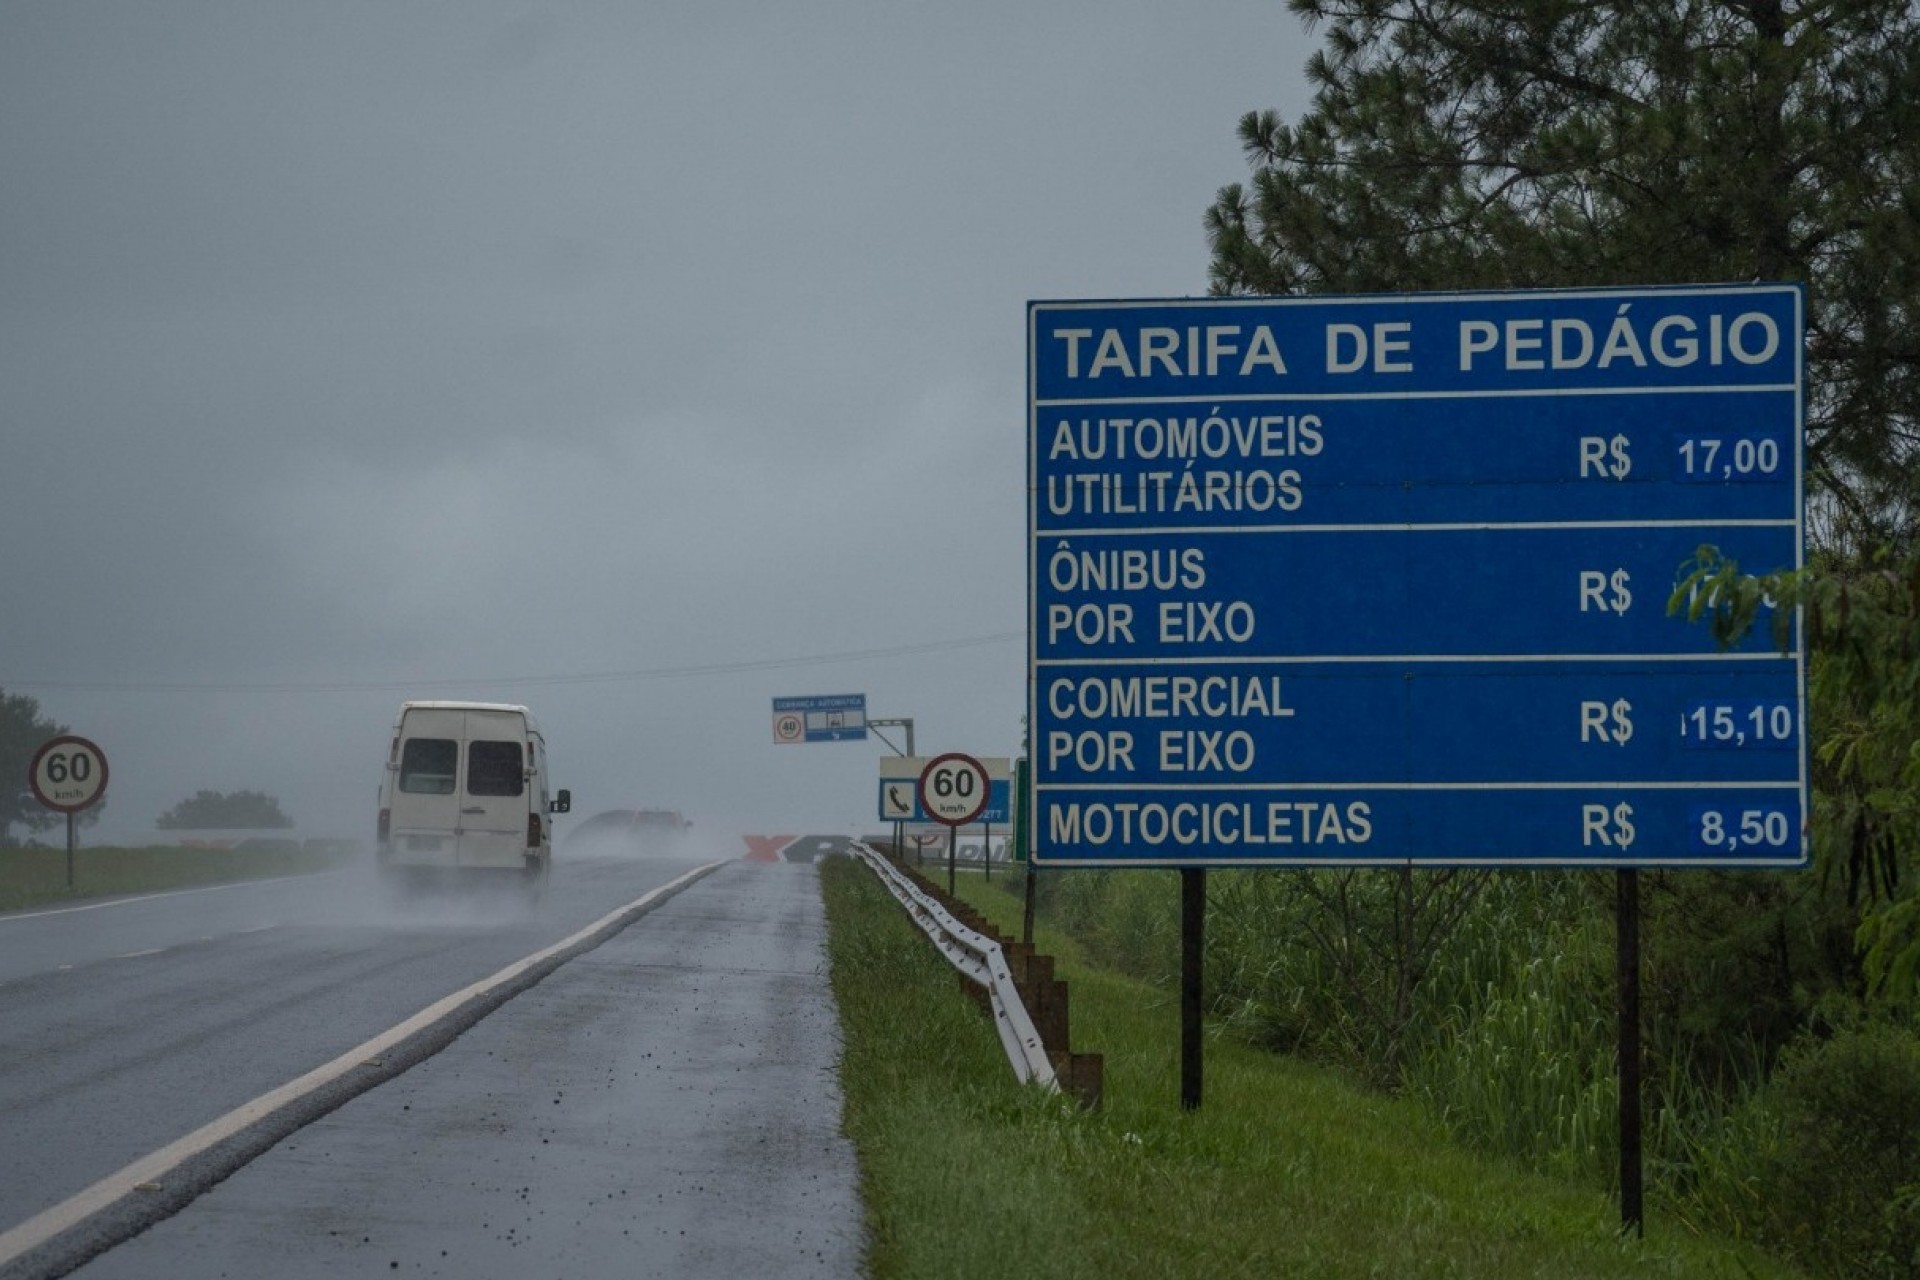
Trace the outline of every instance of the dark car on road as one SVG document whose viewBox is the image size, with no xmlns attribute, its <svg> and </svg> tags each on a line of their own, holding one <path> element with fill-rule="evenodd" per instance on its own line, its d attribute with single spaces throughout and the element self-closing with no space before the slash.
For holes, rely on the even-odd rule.
<svg viewBox="0 0 1920 1280">
<path fill-rule="evenodd" d="M 693 824 L 680 811 L 657 808 L 610 810 L 596 814 L 575 828 L 565 841 L 563 852 L 590 855 L 645 854 L 671 852 Z"/>
</svg>

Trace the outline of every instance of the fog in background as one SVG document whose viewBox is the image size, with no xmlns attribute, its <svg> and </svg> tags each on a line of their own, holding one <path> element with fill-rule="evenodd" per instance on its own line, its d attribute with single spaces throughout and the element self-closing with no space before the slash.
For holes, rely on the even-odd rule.
<svg viewBox="0 0 1920 1280">
<path fill-rule="evenodd" d="M 1302 108 L 1309 38 L 1278 0 L 1192 5 L 991 0 L 975 4 L 296 3 L 0 0 L 0 686 L 103 746 L 112 767 L 107 809 L 89 842 L 135 838 L 196 789 L 267 791 L 310 834 L 369 835 L 389 726 L 407 696 L 526 702 L 545 725 L 557 784 L 573 789 L 577 818 L 614 806 L 678 807 L 709 832 L 871 830 L 881 743 L 775 746 L 769 703 L 783 695 L 866 693 L 872 717 L 914 717 L 920 753 L 1018 754 L 1025 679 L 1024 303 L 1031 298 L 1190 295 L 1206 291 L 1204 212 L 1218 186 L 1245 174 L 1234 128 L 1244 110 Z"/>
</svg>

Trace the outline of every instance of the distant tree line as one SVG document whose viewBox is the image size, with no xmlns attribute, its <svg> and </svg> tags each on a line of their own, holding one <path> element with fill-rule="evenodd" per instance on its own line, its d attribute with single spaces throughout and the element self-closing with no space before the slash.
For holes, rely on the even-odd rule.
<svg viewBox="0 0 1920 1280">
<path fill-rule="evenodd" d="M 49 740 L 71 732 L 68 727 L 43 716 L 37 699 L 0 690 L 0 848 L 15 848 L 18 842 L 63 821 L 65 815 L 44 807 L 30 789 L 29 772 L 35 755 Z M 82 826 L 96 822 L 106 803 L 104 799 L 76 815 Z M 15 837 L 14 828 L 21 828 L 25 837 Z"/>
<path fill-rule="evenodd" d="M 191 830 L 280 829 L 291 828 L 294 824 L 284 813 L 275 797 L 258 791 L 244 790 L 227 793 L 203 789 L 176 804 L 157 819 L 156 826 L 163 830 Z"/>
<path fill-rule="evenodd" d="M 34 755 L 48 740 L 70 733 L 69 727 L 43 715 L 37 699 L 0 690 L 0 848 L 16 847 L 21 838 L 14 834 L 18 827 L 27 839 L 63 820 L 65 816 L 44 807 L 32 793 L 28 775 Z M 158 816 L 156 827 L 165 830 L 287 829 L 295 826 L 274 796 L 250 789 L 227 793 L 203 789 Z M 105 805 L 105 799 L 76 815 L 82 824 L 96 823 Z"/>
</svg>

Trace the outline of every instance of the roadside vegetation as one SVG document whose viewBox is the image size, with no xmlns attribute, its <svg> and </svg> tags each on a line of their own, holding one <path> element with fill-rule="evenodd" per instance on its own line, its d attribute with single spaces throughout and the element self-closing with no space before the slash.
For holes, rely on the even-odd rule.
<svg viewBox="0 0 1920 1280">
<path fill-rule="evenodd" d="M 1234 1041 L 1329 1069 L 1406 1106 L 1461 1145 L 1604 1195 L 1616 1193 L 1618 1164 L 1612 876 L 1592 873 L 1519 872 L 1431 884 L 1445 873 L 1214 871 L 1208 875 L 1206 1001 L 1219 1029 Z M 1814 874 L 1643 873 L 1643 991 L 1647 1063 L 1645 1157 L 1652 1234 L 1698 1229 L 1751 1240 L 1819 1275 L 1897 1277 L 1920 1275 L 1920 1041 L 1906 1016 L 1865 999 L 1843 890 Z M 1178 880 L 1176 872 L 1050 871 L 1039 874 L 1038 919 L 1078 939 L 1091 961 L 1132 976 L 1171 1002 L 1178 978 Z M 1455 917 L 1444 933 L 1426 929 L 1443 908 Z"/>
<path fill-rule="evenodd" d="M 993 1033 L 952 972 L 865 867 L 844 858 L 823 863 L 832 980 L 842 1022 L 846 1129 L 858 1148 L 870 1238 L 868 1273 L 878 1279 L 1015 1274 L 1037 1277 L 1436 1277 L 1785 1276 L 1799 1274 L 1747 1247 L 1661 1221 L 1646 1241 L 1620 1237 L 1617 1210 L 1600 1187 L 1465 1148 L 1418 1097 L 1392 1095 L 1324 1065 L 1261 1050 L 1216 1021 L 1210 1030 L 1204 1107 L 1191 1115 L 1178 1108 L 1178 1012 L 1172 989 L 1100 966 L 1074 937 L 1044 926 L 1038 941 L 1070 984 L 1075 1048 L 1105 1055 L 1106 1104 L 1098 1114 L 1015 1084 Z M 1019 929 L 1019 900 L 969 876 L 963 891 L 1008 931 Z"/>
<path fill-rule="evenodd" d="M 312 873 L 344 866 L 365 850 L 352 841 L 278 838 L 257 832 L 292 827 L 275 797 L 254 791 L 223 793 L 203 789 L 159 816 L 156 827 L 173 831 L 214 830 L 235 832 L 235 848 L 214 848 L 183 844 L 140 847 L 86 846 L 85 833 L 100 819 L 106 799 L 76 815 L 81 844 L 75 851 L 70 885 L 62 815 L 43 806 L 30 790 L 29 765 L 43 744 L 69 732 L 69 727 L 43 714 L 37 699 L 0 689 L 0 911 L 106 896 L 155 892 L 232 881 Z"/>
<path fill-rule="evenodd" d="M 349 842 L 285 841 L 252 842 L 246 848 L 212 849 L 169 846 L 80 848 L 75 851 L 73 888 L 67 886 L 67 853 L 63 847 L 31 846 L 0 849 L 0 911 L 123 894 L 150 893 L 209 884 L 320 872 L 348 866 L 362 851 Z"/>
<path fill-rule="evenodd" d="M 1252 108 L 1239 121 L 1245 180 L 1222 186 L 1206 215 L 1213 294 L 1278 295 L 1788 281 L 1805 285 L 1804 565 L 1740 564 L 1710 545 L 1679 567 L 1667 610 L 1730 639 L 1761 626 L 1789 649 L 1796 605 L 1807 672 L 1812 867 L 1799 874 L 1644 873 L 1649 1172 L 1656 1216 L 1737 1234 L 1832 1277 L 1920 1277 L 1920 344 L 1920 93 L 1920 8 L 1893 0 L 1668 5 L 1289 0 L 1320 44 L 1305 70 L 1314 97 L 1292 117 Z M 1612 884 L 1606 875 L 1301 871 L 1209 874 L 1208 992 L 1215 1016 L 1245 1042 L 1337 1068 L 1404 1101 L 1472 1147 L 1598 1188 L 1613 1179 Z M 1170 874 L 1049 877 L 1042 914 L 1085 940 L 1093 956 L 1155 984 L 1169 980 L 1177 888 Z M 1649 424 L 1621 415 L 1637 461 L 1654 455 Z"/>
</svg>

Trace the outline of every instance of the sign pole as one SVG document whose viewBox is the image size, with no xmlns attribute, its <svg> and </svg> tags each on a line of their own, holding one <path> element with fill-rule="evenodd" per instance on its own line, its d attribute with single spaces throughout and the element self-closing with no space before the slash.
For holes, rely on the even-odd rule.
<svg viewBox="0 0 1920 1280">
<path fill-rule="evenodd" d="M 1033 942 L 1035 909 L 1036 873 L 1030 855 L 1027 861 L 1023 910 L 1023 942 L 1030 947 Z"/>
<path fill-rule="evenodd" d="M 1181 1067 L 1180 1104 L 1185 1111 L 1200 1109 L 1203 1089 L 1203 976 L 1206 871 L 1204 867 L 1181 868 Z"/>
<path fill-rule="evenodd" d="M 983 826 L 983 863 L 986 881 L 991 882 L 991 834 L 992 826 L 991 822 L 985 822 Z"/>
<path fill-rule="evenodd" d="M 956 860 L 957 826 L 949 826 L 948 853 L 947 863 L 948 877 L 948 894 L 950 898 L 956 897 Z"/>
<path fill-rule="evenodd" d="M 1035 902 L 1037 877 L 1032 857 L 1029 760 L 1021 756 L 1016 762 L 1014 784 L 1015 794 L 1013 798 L 1014 817 L 1011 840 L 1012 856 L 1025 862 L 1025 878 L 1023 906 L 1023 942 L 1030 947 L 1033 942 Z"/>
<path fill-rule="evenodd" d="M 1616 973 L 1618 989 L 1618 1075 L 1621 1207 L 1622 1231 L 1644 1237 L 1644 1216 L 1642 1166 L 1642 1059 L 1640 993 L 1640 924 L 1638 870 L 1623 867 L 1616 872 Z"/>
<path fill-rule="evenodd" d="M 66 887 L 70 890 L 75 889 L 76 833 L 76 815 L 71 811 L 65 814 L 66 836 Z"/>
</svg>

